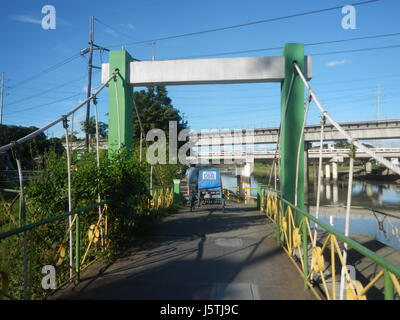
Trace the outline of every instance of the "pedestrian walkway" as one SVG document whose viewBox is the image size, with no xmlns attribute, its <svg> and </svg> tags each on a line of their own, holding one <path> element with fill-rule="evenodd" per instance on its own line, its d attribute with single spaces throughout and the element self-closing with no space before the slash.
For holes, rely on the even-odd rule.
<svg viewBox="0 0 400 320">
<path fill-rule="evenodd" d="M 145 237 L 138 240 L 128 252 L 114 263 L 108 266 L 98 263 L 92 266 L 81 275 L 81 282 L 76 286 L 72 285 L 56 293 L 52 298 L 59 299 L 182 299 L 186 300 L 197 299 L 211 299 L 215 300 L 226 299 L 254 300 L 275 299 L 283 300 L 306 299 L 315 299 L 310 291 L 303 288 L 303 280 L 298 272 L 283 250 L 277 246 L 274 238 L 275 226 L 269 223 L 266 218 L 252 207 L 230 203 L 223 213 L 217 209 L 197 209 L 192 213 L 186 208 L 164 219 Z"/>
</svg>

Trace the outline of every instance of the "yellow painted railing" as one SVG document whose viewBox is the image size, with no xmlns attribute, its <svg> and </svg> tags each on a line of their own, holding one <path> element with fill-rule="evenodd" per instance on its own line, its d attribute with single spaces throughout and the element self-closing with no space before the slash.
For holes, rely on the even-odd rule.
<svg viewBox="0 0 400 320">
<path fill-rule="evenodd" d="M 278 241 L 302 275 L 305 283 L 318 297 L 333 300 L 339 299 L 339 293 L 336 287 L 337 279 L 337 271 L 343 271 L 346 280 L 345 291 L 345 298 L 351 300 L 365 300 L 370 289 L 380 283 L 380 288 L 383 287 L 385 299 L 394 299 L 396 291 L 399 298 L 400 294 L 400 287 L 399 283 L 400 269 L 360 244 L 333 229 L 281 198 L 276 191 L 269 189 L 264 189 L 261 204 L 261 210 L 277 227 Z M 344 257 L 344 246 L 351 247 L 375 263 L 377 271 L 369 281 L 363 284 L 359 281 L 352 279 Z M 319 231 L 317 240 L 315 229 L 313 233 L 310 224 L 310 220 L 326 231 L 324 232 Z M 315 285 L 322 285 L 322 297 L 315 289 Z M 301 222 L 296 226 L 296 213 L 301 215 Z M 309 269 L 309 250 L 307 243 L 311 244 L 311 261 Z M 338 244 L 340 239 L 342 246 Z"/>
<path fill-rule="evenodd" d="M 239 204 L 240 200 L 239 191 L 239 186 L 222 186 L 222 192 L 225 196 L 227 200 L 230 200 L 230 198 L 236 198 L 236 200 Z M 235 189 L 236 191 L 234 192 L 230 189 Z"/>
<path fill-rule="evenodd" d="M 248 199 L 253 199 L 257 200 L 257 196 L 251 196 L 249 193 L 250 190 L 257 190 L 257 187 L 245 187 L 244 190 L 244 194 L 245 204 L 249 203 L 248 202 Z"/>
<path fill-rule="evenodd" d="M 109 206 L 106 201 L 90 205 L 41 220 L 22 225 L 18 221 L 16 210 L 11 209 L 17 205 L 18 195 L 3 203 L 3 208 L 0 212 L 0 217 L 8 224 L 1 224 L 7 228 L 0 230 L 0 299 L 6 299 L 17 300 L 25 297 L 29 299 L 40 299 L 46 297 L 49 291 L 41 288 L 41 280 L 45 275 L 41 273 L 41 268 L 46 265 L 55 267 L 56 273 L 57 289 L 74 279 L 79 279 L 80 272 L 96 261 L 101 256 L 100 252 L 109 250 L 110 244 Z M 143 214 L 150 214 L 150 211 L 170 207 L 173 202 L 173 186 L 151 188 L 150 192 L 152 196 L 149 200 L 147 194 L 143 200 Z M 71 229 L 74 234 L 72 252 L 69 245 L 69 237 Z M 71 253 L 74 260 L 70 266 L 69 258 Z M 66 219 L 73 217 L 71 224 Z M 27 259 L 26 268 L 23 262 Z M 99 206 L 101 211 L 96 211 Z"/>
<path fill-rule="evenodd" d="M 168 208 L 173 202 L 173 186 L 167 186 L 163 187 L 154 187 L 150 190 L 152 198 L 146 200 L 146 204 L 145 206 L 148 210 L 155 209 L 164 208 Z"/>
</svg>

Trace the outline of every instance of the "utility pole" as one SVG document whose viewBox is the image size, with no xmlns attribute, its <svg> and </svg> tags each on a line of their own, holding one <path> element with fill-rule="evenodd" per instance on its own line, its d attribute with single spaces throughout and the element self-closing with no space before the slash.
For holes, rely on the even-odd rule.
<svg viewBox="0 0 400 320">
<path fill-rule="evenodd" d="M 80 54 L 83 55 L 87 53 L 89 53 L 88 67 L 88 78 L 87 97 L 88 99 L 91 95 L 92 70 L 93 68 L 101 70 L 101 67 L 92 65 L 93 53 L 94 50 L 109 51 L 109 49 L 96 45 L 93 40 L 94 36 L 94 16 L 90 16 L 90 37 L 89 48 L 82 49 Z M 87 103 L 86 118 L 86 124 L 90 123 L 89 122 L 90 114 L 90 99 Z M 85 146 L 88 151 L 89 148 L 89 137 L 88 133 L 86 133 L 85 138 Z"/>
<path fill-rule="evenodd" d="M 0 125 L 2 125 L 3 106 L 4 87 L 4 72 L 2 72 L 1 81 L 1 90 L 0 107 Z"/>
<path fill-rule="evenodd" d="M 91 89 L 92 71 L 92 67 L 93 47 L 93 43 L 94 23 L 94 18 L 92 15 L 90 18 L 90 39 L 89 46 L 90 44 L 89 51 L 88 72 L 88 80 L 87 97 L 88 99 L 91 95 Z M 86 125 L 87 127 L 89 123 L 90 113 L 90 99 L 87 103 L 86 116 Z M 88 132 L 86 132 L 85 137 L 85 146 L 88 151 L 89 149 L 89 136 Z"/>
<path fill-rule="evenodd" d="M 155 43 L 153 40 L 152 45 L 152 61 L 156 60 L 155 59 Z"/>
</svg>

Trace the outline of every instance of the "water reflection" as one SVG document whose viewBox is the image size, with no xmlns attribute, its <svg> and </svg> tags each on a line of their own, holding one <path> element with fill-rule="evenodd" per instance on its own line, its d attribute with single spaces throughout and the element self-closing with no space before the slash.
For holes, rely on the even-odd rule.
<svg viewBox="0 0 400 320">
<path fill-rule="evenodd" d="M 359 181 L 353 181 L 352 192 L 352 205 L 377 209 L 383 211 L 387 210 L 400 212 L 400 185 L 393 183 L 386 183 Z M 341 206 L 346 204 L 347 198 L 347 181 L 332 181 L 329 182 L 325 181 L 321 184 L 321 205 L 337 205 Z M 316 182 L 311 182 L 306 189 L 309 190 L 305 201 L 311 204 L 315 204 L 316 200 L 316 194 L 317 186 Z M 237 180 L 235 175 L 222 174 L 222 181 L 224 185 L 237 185 Z M 251 179 L 251 187 L 257 187 L 258 183 L 266 184 L 266 181 L 260 181 L 252 176 Z M 251 195 L 256 196 L 256 190 L 251 190 Z"/>
<path fill-rule="evenodd" d="M 354 181 L 352 187 L 352 205 L 373 208 L 382 210 L 386 209 L 393 210 L 398 210 L 400 206 L 400 186 L 396 184 L 382 183 L 374 183 L 362 181 Z M 331 182 L 324 181 L 321 185 L 321 193 L 320 197 L 322 205 L 345 205 L 347 200 L 348 184 L 344 181 L 329 181 Z M 309 185 L 308 192 L 308 203 L 315 203 L 316 199 L 316 191 L 317 187 L 315 183 Z"/>
<path fill-rule="evenodd" d="M 352 207 L 361 207 L 351 209 L 350 234 L 354 235 L 361 234 L 373 237 L 382 242 L 397 249 L 400 249 L 399 233 L 400 225 L 400 219 L 395 217 L 388 217 L 364 208 L 370 208 L 400 216 L 400 185 L 392 183 L 369 182 L 354 180 L 352 187 Z M 347 181 L 328 181 L 324 180 L 320 187 L 320 201 L 321 206 L 319 216 L 322 221 L 338 231 L 344 233 L 345 221 L 345 207 L 347 199 L 348 186 Z M 313 182 L 308 185 L 305 202 L 307 203 L 306 210 L 315 216 L 316 191 L 317 187 L 316 182 Z M 236 177 L 232 175 L 222 174 L 222 181 L 224 185 L 237 185 Z M 251 186 L 256 187 L 260 181 L 251 176 Z M 250 190 L 251 195 L 256 196 L 257 190 Z M 266 183 L 264 180 L 259 183 Z"/>
</svg>

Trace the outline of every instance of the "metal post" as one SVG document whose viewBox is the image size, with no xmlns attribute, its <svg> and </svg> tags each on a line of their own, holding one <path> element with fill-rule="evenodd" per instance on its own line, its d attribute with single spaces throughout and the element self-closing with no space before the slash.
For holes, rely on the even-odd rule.
<svg viewBox="0 0 400 320">
<path fill-rule="evenodd" d="M 173 197 L 173 203 L 175 204 L 179 204 L 180 202 L 180 180 L 178 179 L 174 179 L 173 182 L 174 182 Z"/>
<path fill-rule="evenodd" d="M 289 96 L 290 81 L 294 70 L 293 62 L 296 61 L 300 69 L 304 71 L 304 44 L 290 43 L 285 45 L 281 54 L 285 57 L 285 78 L 281 84 L 281 113 L 282 121 L 280 149 L 280 178 L 282 197 L 293 204 L 297 198 L 297 207 L 304 210 L 304 152 L 301 152 L 299 156 L 297 197 L 295 198 L 296 180 L 297 154 L 304 117 L 304 85 L 300 77 L 296 76 L 293 82 L 291 91 Z M 306 224 L 302 224 L 302 246 L 304 258 L 304 269 L 305 279 L 308 274 L 308 244 Z M 296 213 L 296 225 L 299 225 L 303 217 L 302 213 Z M 300 150 L 304 150 L 304 138 L 300 143 Z M 304 278 L 304 287 L 308 286 Z M 286 209 L 284 205 L 283 211 Z"/>
<path fill-rule="evenodd" d="M 19 178 L 20 186 L 20 207 L 22 224 L 23 228 L 26 224 L 26 215 L 25 204 L 24 189 L 22 169 L 21 162 L 18 155 L 17 155 L 15 160 L 16 160 Z M 23 260 L 24 268 L 23 266 L 24 272 L 24 300 L 27 300 L 28 290 L 27 285 L 28 287 L 28 264 L 27 249 L 28 251 L 27 244 L 27 233 L 25 230 L 23 233 Z M 18 151 L 15 152 L 18 154 Z"/>
<path fill-rule="evenodd" d="M 71 186 L 71 169 L 70 156 L 70 152 L 68 136 L 68 126 L 67 119 L 66 117 L 63 121 L 63 126 L 65 130 L 66 148 L 67 163 L 67 167 L 68 191 L 68 210 L 72 212 L 72 207 Z M 72 241 L 72 230 L 71 226 L 72 222 L 72 217 L 70 216 L 68 217 L 69 227 L 69 252 L 70 274 L 70 278 L 72 278 L 72 273 L 73 259 L 72 252 L 73 248 Z"/>
<path fill-rule="evenodd" d="M 394 285 L 390 277 L 389 271 L 385 268 L 384 271 L 384 299 L 387 300 L 394 300 Z"/>
<path fill-rule="evenodd" d="M 140 131 L 140 152 L 139 161 L 141 164 L 142 160 L 142 139 L 143 139 L 142 135 L 142 131 Z"/>
<path fill-rule="evenodd" d="M 258 184 L 257 187 L 257 210 L 261 210 L 261 205 L 262 193 L 261 184 Z"/>
<path fill-rule="evenodd" d="M 77 214 L 75 224 L 75 238 L 76 236 L 75 243 L 75 251 L 76 249 L 75 256 L 75 266 L 77 277 L 76 275 L 76 280 L 79 281 L 80 279 L 80 218 L 79 214 Z"/>
</svg>

